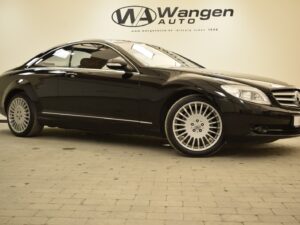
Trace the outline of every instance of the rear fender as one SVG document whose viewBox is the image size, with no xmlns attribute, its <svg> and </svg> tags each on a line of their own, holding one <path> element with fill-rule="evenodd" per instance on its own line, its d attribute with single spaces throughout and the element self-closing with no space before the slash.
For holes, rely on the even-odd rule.
<svg viewBox="0 0 300 225">
<path fill-rule="evenodd" d="M 1 102 L 1 107 L 6 115 L 6 108 L 9 101 L 14 95 L 18 93 L 23 92 L 34 102 L 37 102 L 38 98 L 33 88 L 31 83 L 28 80 L 24 79 L 19 79 L 11 82 L 4 91 L 3 94 L 3 96 Z"/>
</svg>

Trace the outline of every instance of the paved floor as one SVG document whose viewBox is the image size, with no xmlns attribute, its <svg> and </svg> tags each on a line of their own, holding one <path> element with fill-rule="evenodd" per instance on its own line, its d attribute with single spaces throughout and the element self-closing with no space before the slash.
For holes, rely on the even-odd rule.
<svg viewBox="0 0 300 225">
<path fill-rule="evenodd" d="M 16 138 L 11 135 L 5 124 L 0 124 L 0 224 L 27 225 L 31 224 L 68 225 L 117 225 L 121 224 L 132 225 L 217 225 L 275 225 L 284 224 L 289 225 L 300 224 L 300 139 L 284 140 L 272 144 L 256 146 L 235 146 L 228 147 L 216 156 L 209 158 L 189 158 L 178 155 L 169 146 L 164 146 L 165 141 L 153 138 L 100 135 L 88 135 L 84 132 L 53 129 L 46 129 L 41 137 L 33 138 Z"/>
<path fill-rule="evenodd" d="M 2 121 L 6 120 L 6 117 L 5 117 L 0 114 L 0 122 L 4 122 Z"/>
</svg>

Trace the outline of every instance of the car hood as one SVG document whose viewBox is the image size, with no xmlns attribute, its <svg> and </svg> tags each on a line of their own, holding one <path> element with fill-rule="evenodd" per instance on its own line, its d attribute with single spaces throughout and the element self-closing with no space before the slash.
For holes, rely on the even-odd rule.
<svg viewBox="0 0 300 225">
<path fill-rule="evenodd" d="M 294 87 L 286 83 L 273 79 L 254 75 L 244 74 L 239 73 L 222 71 L 205 69 L 197 68 L 171 68 L 171 70 L 174 70 L 179 72 L 192 74 L 197 75 L 207 76 L 212 78 L 217 79 L 225 83 L 241 83 L 268 89 L 277 89 L 288 88 L 292 88 Z"/>
</svg>

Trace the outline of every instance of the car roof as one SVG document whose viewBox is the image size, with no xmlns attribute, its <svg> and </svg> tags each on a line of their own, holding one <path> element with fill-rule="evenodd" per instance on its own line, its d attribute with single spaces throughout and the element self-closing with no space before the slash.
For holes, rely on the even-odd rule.
<svg viewBox="0 0 300 225">
<path fill-rule="evenodd" d="M 82 40 L 69 42 L 64 44 L 58 45 L 60 46 L 72 44 L 81 43 L 85 43 L 90 42 L 95 43 L 100 42 L 98 43 L 111 44 L 124 43 L 143 43 L 139 41 L 122 40 L 120 39 L 85 39 L 87 40 Z"/>
</svg>

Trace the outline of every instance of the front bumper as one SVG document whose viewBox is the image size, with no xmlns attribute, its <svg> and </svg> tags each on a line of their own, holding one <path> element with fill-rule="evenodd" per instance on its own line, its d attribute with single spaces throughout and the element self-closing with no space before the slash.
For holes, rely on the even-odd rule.
<svg viewBox="0 0 300 225">
<path fill-rule="evenodd" d="M 264 139 L 262 138 L 277 139 L 295 137 L 300 136 L 300 127 L 294 127 L 294 116 L 300 116 L 300 111 L 294 110 L 290 110 L 274 106 L 267 106 L 248 103 L 241 101 L 233 103 L 229 104 L 226 102 L 221 103 L 221 108 L 223 115 L 224 135 L 232 138 L 247 137 L 251 138 Z"/>
</svg>

